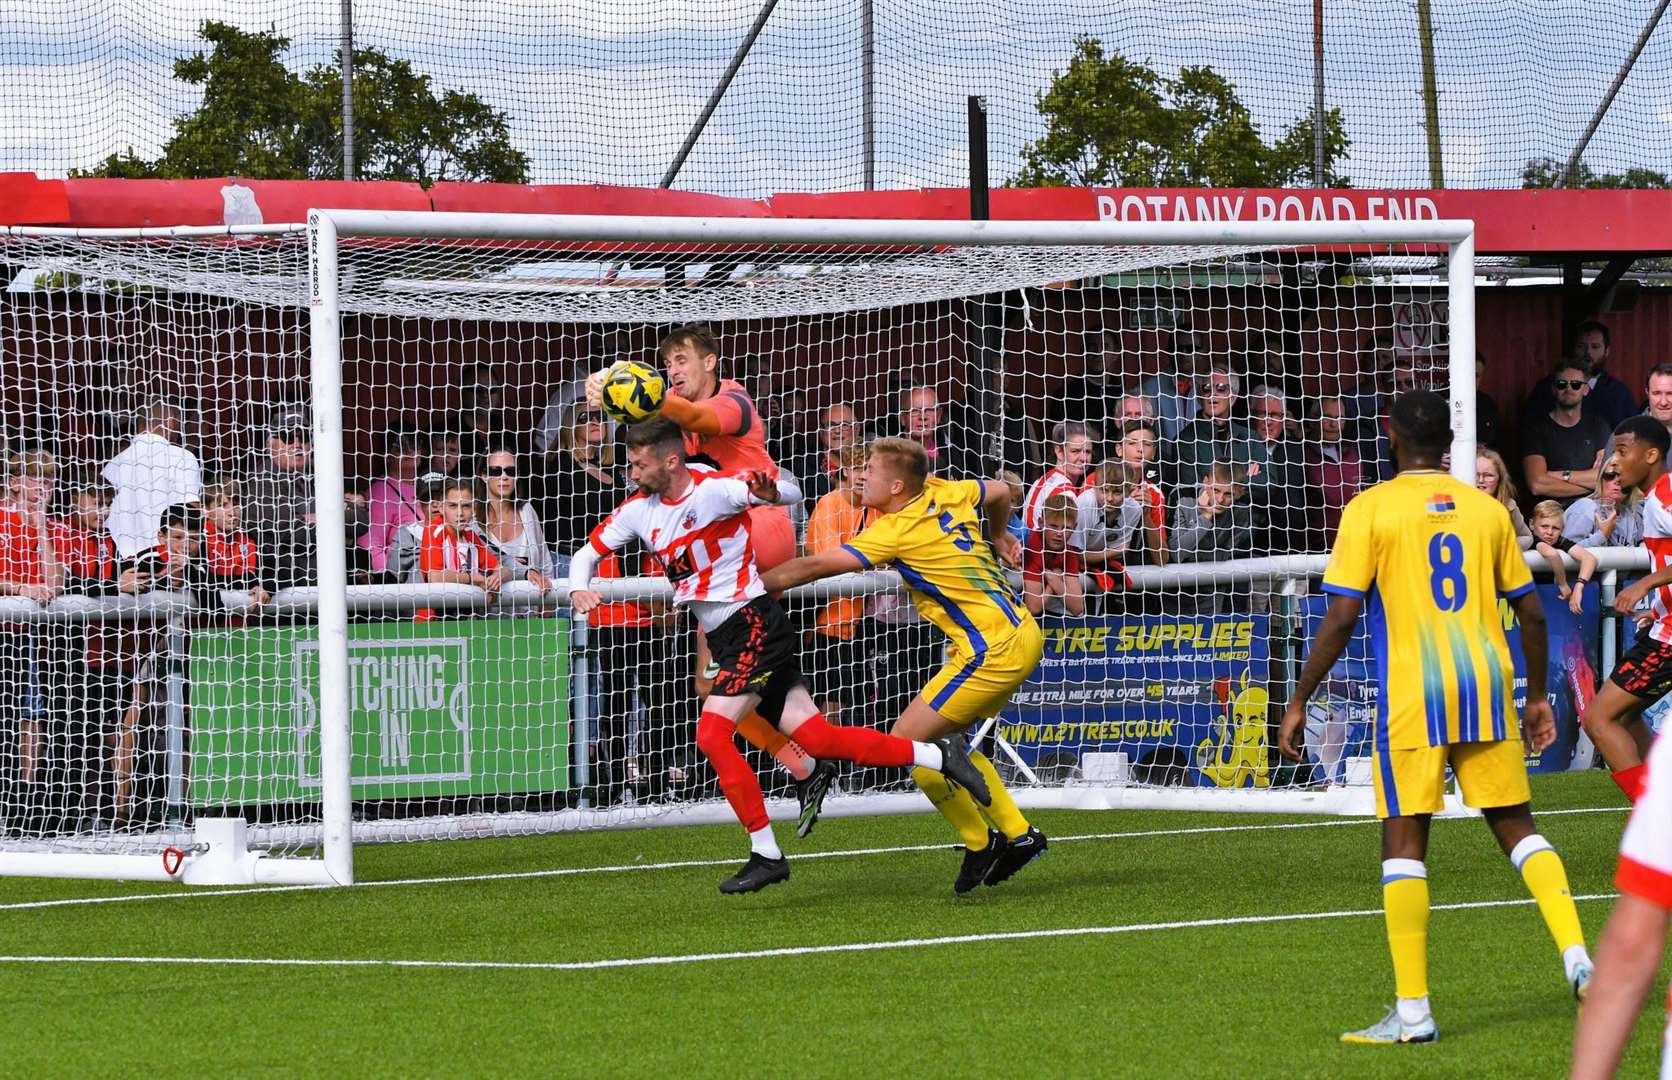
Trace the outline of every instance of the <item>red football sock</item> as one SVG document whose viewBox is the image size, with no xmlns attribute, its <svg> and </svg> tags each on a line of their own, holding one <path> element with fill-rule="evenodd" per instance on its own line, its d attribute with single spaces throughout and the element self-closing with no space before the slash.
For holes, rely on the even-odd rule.
<svg viewBox="0 0 1672 1080">
<path fill-rule="evenodd" d="M 830 725 L 820 714 L 814 714 L 795 729 L 793 739 L 814 756 L 823 759 L 839 759 L 870 766 L 899 767 L 912 766 L 914 759 L 913 743 L 908 740 L 866 728 Z"/>
<path fill-rule="evenodd" d="M 1647 777 L 1647 764 L 1641 764 L 1612 772 L 1611 777 L 1614 781 L 1634 804 L 1640 799 Z"/>
<path fill-rule="evenodd" d="M 700 716 L 696 737 L 697 747 L 710 761 L 726 799 L 746 831 L 753 833 L 770 825 L 763 794 L 756 776 L 736 746 L 733 738 L 737 725 L 720 714 L 705 711 Z"/>
</svg>

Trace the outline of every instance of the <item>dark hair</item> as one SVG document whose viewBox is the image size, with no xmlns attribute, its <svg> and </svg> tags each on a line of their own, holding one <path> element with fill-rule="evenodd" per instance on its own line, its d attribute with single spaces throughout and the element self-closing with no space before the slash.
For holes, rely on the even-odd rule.
<svg viewBox="0 0 1672 1080">
<path fill-rule="evenodd" d="M 162 513 L 159 526 L 159 532 L 178 527 L 190 532 L 202 532 L 204 519 L 203 508 L 199 503 L 177 503 L 166 507 Z"/>
<path fill-rule="evenodd" d="M 475 478 L 455 475 L 448 477 L 440 484 L 438 497 L 445 499 L 446 496 L 456 491 L 468 491 L 474 501 L 481 501 L 481 495 L 478 482 Z"/>
<path fill-rule="evenodd" d="M 671 351 L 681 345 L 688 345 L 700 356 L 719 355 L 718 341 L 711 328 L 701 324 L 687 324 L 676 328 L 661 339 L 657 350 L 659 358 L 665 360 Z"/>
<path fill-rule="evenodd" d="M 1640 414 L 1626 417 L 1614 430 L 1613 436 L 1628 436 L 1659 450 L 1663 460 L 1667 457 L 1669 448 L 1672 448 L 1672 435 L 1662 423 L 1651 416 Z"/>
<path fill-rule="evenodd" d="M 1563 357 L 1552 366 L 1551 373 L 1552 378 L 1565 371 L 1576 371 L 1589 378 L 1590 373 L 1584 362 L 1570 357 Z"/>
<path fill-rule="evenodd" d="M 1663 362 L 1654 366 L 1648 373 L 1645 380 L 1645 385 L 1647 386 L 1648 381 L 1657 376 L 1672 376 L 1672 362 Z"/>
<path fill-rule="evenodd" d="M 1443 453 L 1450 446 L 1452 439 L 1449 405 L 1446 398 L 1435 392 L 1426 390 L 1417 390 L 1398 395 L 1389 411 L 1390 426 L 1403 445 L 1411 451 L 1436 455 Z"/>
<path fill-rule="evenodd" d="M 1611 348 L 1611 335 L 1606 325 L 1599 321 L 1593 320 L 1587 320 L 1579 325 L 1574 332 L 1574 343 L 1577 344 L 1578 340 L 1586 334 L 1591 332 L 1595 332 L 1601 335 L 1606 348 Z"/>
<path fill-rule="evenodd" d="M 678 453 L 684 458 L 685 444 L 683 431 L 672 421 L 660 417 L 628 427 L 625 437 L 625 444 L 629 449 L 640 448 L 651 448 L 660 453 Z"/>
</svg>

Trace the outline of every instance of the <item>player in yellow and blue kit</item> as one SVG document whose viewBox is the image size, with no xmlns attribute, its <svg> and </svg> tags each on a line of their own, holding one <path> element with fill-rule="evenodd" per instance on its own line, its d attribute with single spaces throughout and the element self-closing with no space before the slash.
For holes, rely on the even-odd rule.
<svg viewBox="0 0 1672 1080">
<path fill-rule="evenodd" d="M 887 438 L 874 441 L 861 478 L 861 502 L 879 513 L 878 519 L 839 549 L 786 562 L 762 574 L 768 591 L 776 592 L 832 575 L 890 566 L 899 573 L 917 610 L 950 638 L 947 662 L 895 722 L 891 733 L 932 732 L 947 736 L 998 713 L 1038 664 L 1043 650 L 1043 634 L 1008 581 L 1001 563 L 1017 564 L 1021 547 L 1008 531 L 1011 495 L 1006 482 L 930 478 L 924 446 L 908 439 Z M 959 833 L 966 851 L 954 889 L 959 893 L 1006 880 L 1047 849 L 1046 836 L 1027 822 L 984 754 L 969 755 L 986 780 L 991 799 L 984 809 L 964 790 L 928 770 L 914 769 L 912 778 Z"/>
<path fill-rule="evenodd" d="M 1399 464 L 1398 476 L 1355 497 L 1345 508 L 1322 588 L 1333 597 L 1279 729 L 1281 753 L 1299 762 L 1306 704 L 1344 650 L 1363 609 L 1375 652 L 1378 688 L 1373 771 L 1382 836 L 1384 906 L 1398 1001 L 1379 1024 L 1341 1037 L 1355 1043 L 1427 1042 L 1438 1037 L 1428 1000 L 1426 950 L 1429 902 L 1425 862 L 1431 814 L 1440 810 L 1448 763 L 1468 805 L 1480 808 L 1500 845 L 1524 879 L 1556 941 L 1573 994 L 1583 1000 L 1593 971 L 1562 861 L 1534 825 L 1520 732 L 1535 753 L 1554 741 L 1554 717 L 1546 695 L 1547 639 L 1542 608 L 1507 513 L 1500 503 L 1440 469 L 1451 439 L 1447 401 L 1430 391 L 1400 395 L 1390 411 L 1392 445 Z M 1514 723 L 1512 661 L 1499 613 L 1499 596 L 1510 599 L 1521 625 L 1527 680 L 1527 702 L 1521 726 Z"/>
</svg>

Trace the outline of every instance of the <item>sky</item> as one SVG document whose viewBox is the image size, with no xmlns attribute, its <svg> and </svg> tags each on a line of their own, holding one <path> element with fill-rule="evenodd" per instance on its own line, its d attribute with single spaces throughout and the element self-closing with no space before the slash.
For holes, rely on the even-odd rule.
<svg viewBox="0 0 1672 1080">
<path fill-rule="evenodd" d="M 965 97 L 980 93 L 988 99 L 992 175 L 997 183 L 1017 173 L 1022 147 L 1043 130 L 1034 100 L 1085 34 L 1171 75 L 1187 63 L 1207 63 L 1232 81 L 1264 133 L 1273 138 L 1312 107 L 1312 0 L 873 0 L 877 187 L 962 186 L 967 180 Z M 754 0 L 354 0 L 356 41 L 411 60 L 440 87 L 476 93 L 509 115 L 513 142 L 531 156 L 534 182 L 655 185 L 761 6 Z M 199 90 L 172 78 L 171 63 L 196 48 L 201 19 L 220 18 L 251 30 L 273 27 L 293 40 L 287 61 L 298 68 L 329 61 L 341 28 L 338 0 L 0 0 L 0 168 L 59 176 L 131 146 L 143 158 L 157 155 L 170 133 L 169 121 L 194 107 Z M 1433 0 L 1445 176 L 1448 186 L 1516 186 L 1527 158 L 1569 154 L 1654 5 L 1646 0 Z M 781 0 L 676 185 L 735 196 L 862 187 L 861 0 Z M 1326 102 L 1342 109 L 1352 144 L 1343 169 L 1357 187 L 1425 187 L 1428 175 L 1415 12 L 1410 0 L 1325 0 Z M 1639 165 L 1672 172 L 1672 18 L 1657 30 L 1593 141 L 1585 160 L 1599 172 Z"/>
</svg>

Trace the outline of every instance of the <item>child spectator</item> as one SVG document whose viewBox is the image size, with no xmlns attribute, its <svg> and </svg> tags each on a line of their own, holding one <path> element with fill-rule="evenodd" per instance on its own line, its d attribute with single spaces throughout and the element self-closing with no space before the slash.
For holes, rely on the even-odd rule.
<svg viewBox="0 0 1672 1080">
<path fill-rule="evenodd" d="M 1501 456 L 1494 450 L 1482 449 L 1477 452 L 1476 471 L 1476 488 L 1497 499 L 1508 511 L 1522 551 L 1533 545 L 1533 535 L 1519 508 L 1517 501 L 1518 493 Z"/>
<path fill-rule="evenodd" d="M 1167 560 L 1167 509 L 1165 496 L 1156 479 L 1156 464 L 1158 449 L 1156 430 L 1152 422 L 1138 421 L 1127 423 L 1116 449 L 1116 460 L 1129 468 L 1138 470 L 1138 478 L 1132 494 L 1144 509 L 1147 525 L 1156 531 L 1146 538 L 1144 550 L 1140 553 L 1144 562 L 1155 565 L 1164 565 Z M 1128 565 L 1141 561 L 1129 553 Z"/>
<path fill-rule="evenodd" d="M 1535 550 L 1546 559 L 1550 566 L 1561 598 L 1569 601 L 1570 612 L 1578 615 L 1582 607 L 1584 587 L 1591 582 L 1598 564 L 1595 556 L 1588 550 L 1562 535 L 1565 512 L 1560 502 L 1552 499 L 1542 501 L 1534 507 L 1530 524 L 1535 540 Z M 1578 575 L 1571 589 L 1567 583 L 1564 563 L 1559 554 L 1564 552 L 1570 554 L 1578 564 Z"/>
<path fill-rule="evenodd" d="M 419 567 L 425 529 L 439 519 L 446 477 L 438 473 L 427 473 L 416 480 L 415 491 L 421 516 L 418 520 L 406 524 L 397 529 L 391 541 L 385 566 L 384 581 L 390 584 L 413 584 L 422 582 L 423 576 Z"/>
<path fill-rule="evenodd" d="M 1013 470 L 1005 469 L 996 472 L 995 479 L 1006 484 L 1010 490 L 1012 498 L 1012 514 L 1006 530 L 1020 543 L 1025 544 L 1028 531 L 1022 516 L 1021 509 L 1025 491 L 1025 485 L 1020 475 Z"/>
<path fill-rule="evenodd" d="M 1177 509 L 1170 551 L 1175 561 L 1187 563 L 1210 563 L 1250 557 L 1254 545 L 1253 520 L 1250 507 L 1242 501 L 1245 494 L 1242 469 L 1217 461 L 1205 470 L 1193 498 L 1181 502 Z M 1230 613 L 1245 601 L 1239 594 L 1247 594 L 1248 587 L 1205 585 L 1180 595 L 1180 612 L 1196 614 Z"/>
<path fill-rule="evenodd" d="M 425 527 L 418 564 L 424 581 L 431 583 L 470 584 L 483 590 L 490 600 L 496 597 L 508 577 L 501 570 L 500 562 L 476 527 L 476 488 L 470 480 L 450 479 L 443 483 L 440 514 Z M 431 613 L 420 612 L 421 620 L 430 617 Z"/>
<path fill-rule="evenodd" d="M 271 591 L 263 584 L 262 561 L 255 542 L 240 530 L 242 516 L 241 487 L 236 480 L 224 480 L 204 487 L 203 559 L 209 576 L 221 588 L 249 591 L 256 607 L 261 607 L 271 598 Z"/>
<path fill-rule="evenodd" d="M 114 491 L 106 482 L 97 481 L 76 489 L 70 496 L 66 514 L 52 521 L 50 527 L 53 547 L 64 573 L 65 592 L 78 595 L 103 596 L 117 589 L 121 561 L 116 546 L 106 527 Z M 135 575 L 129 570 L 127 587 L 120 591 L 131 593 L 145 590 L 134 585 Z"/>
<path fill-rule="evenodd" d="M 1078 526 L 1079 510 L 1074 496 L 1064 489 L 1046 496 L 1038 508 L 1039 529 L 1031 531 L 1024 548 L 1023 571 L 1024 600 L 1031 613 L 1078 616 L 1085 613 L 1085 594 L 1081 576 L 1085 570 L 1084 556 L 1071 545 L 1071 538 Z"/>
</svg>

